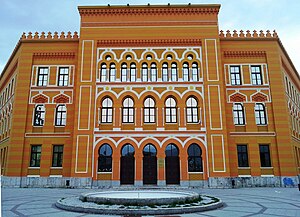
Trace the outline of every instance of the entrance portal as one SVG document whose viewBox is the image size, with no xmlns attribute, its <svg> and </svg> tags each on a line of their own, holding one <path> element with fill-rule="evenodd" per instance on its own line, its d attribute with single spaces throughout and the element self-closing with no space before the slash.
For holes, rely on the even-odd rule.
<svg viewBox="0 0 300 217">
<path fill-rule="evenodd" d="M 169 144 L 166 148 L 165 152 L 166 158 L 165 157 L 166 180 L 166 184 L 180 184 L 180 174 L 179 155 L 179 151 L 176 145 L 174 144 Z"/>
<path fill-rule="evenodd" d="M 122 154 L 121 159 L 121 169 L 120 174 L 121 172 L 121 178 L 120 180 L 121 184 L 134 184 L 135 165 L 135 160 L 134 155 L 135 151 L 133 146 L 129 144 L 127 144 L 123 146 L 121 153 Z"/>
<path fill-rule="evenodd" d="M 151 144 L 147 144 L 144 148 L 143 153 L 143 184 L 151 184 L 156 185 L 157 183 L 157 158 L 156 156 L 157 152 L 155 147 Z"/>
</svg>

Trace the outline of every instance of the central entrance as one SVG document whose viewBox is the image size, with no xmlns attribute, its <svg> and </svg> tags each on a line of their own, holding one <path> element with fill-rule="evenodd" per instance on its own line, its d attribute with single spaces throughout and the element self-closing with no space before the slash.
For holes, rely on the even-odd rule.
<svg viewBox="0 0 300 217">
<path fill-rule="evenodd" d="M 166 173 L 166 184 L 180 184 L 180 173 L 179 156 L 179 152 L 178 147 L 174 144 L 169 144 L 166 148 L 165 152 L 166 158 L 165 157 Z"/>
<path fill-rule="evenodd" d="M 129 144 L 125 144 L 127 145 L 124 145 L 121 151 L 121 176 L 120 183 L 123 184 L 134 184 L 135 165 L 135 156 L 134 158 L 135 151 L 133 146 Z"/>
<path fill-rule="evenodd" d="M 152 144 L 148 144 L 144 147 L 143 152 L 143 184 L 145 185 L 149 184 L 156 185 L 157 183 L 157 156 L 156 158 L 157 153 L 156 149 Z"/>
</svg>

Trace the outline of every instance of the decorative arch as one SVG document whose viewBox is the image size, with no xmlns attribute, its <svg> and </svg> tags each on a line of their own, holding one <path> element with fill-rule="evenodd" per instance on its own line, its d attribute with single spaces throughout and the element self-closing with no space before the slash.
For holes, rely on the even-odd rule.
<svg viewBox="0 0 300 217">
<path fill-rule="evenodd" d="M 229 100 L 232 102 L 246 102 L 247 100 L 247 96 L 241 93 L 237 92 L 234 93 L 229 96 Z"/>
<path fill-rule="evenodd" d="M 53 102 L 56 103 L 62 103 L 67 104 L 65 103 L 70 103 L 70 97 L 62 93 L 53 97 Z"/>
<path fill-rule="evenodd" d="M 257 93 L 256 93 L 252 95 L 251 96 L 251 101 L 258 102 L 263 102 L 268 101 L 268 96 L 266 94 L 259 92 Z"/>
<path fill-rule="evenodd" d="M 38 94 L 32 97 L 31 101 L 33 102 L 31 103 L 43 103 L 41 104 L 45 103 L 49 103 L 49 97 L 41 93 Z"/>
</svg>

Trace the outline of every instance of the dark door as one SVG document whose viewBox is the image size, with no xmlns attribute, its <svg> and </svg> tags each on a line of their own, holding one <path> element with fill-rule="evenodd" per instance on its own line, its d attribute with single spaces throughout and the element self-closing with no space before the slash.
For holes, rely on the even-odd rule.
<svg viewBox="0 0 300 217">
<path fill-rule="evenodd" d="M 166 172 L 166 184 L 180 184 L 180 173 L 179 156 L 179 152 L 177 146 L 173 144 L 171 144 L 167 146 L 165 152 L 166 156 L 165 160 Z"/>
<path fill-rule="evenodd" d="M 132 147 L 129 143 L 122 148 L 121 165 L 121 169 L 120 174 L 121 172 L 120 180 L 121 184 L 134 184 L 135 165 L 134 150 L 133 145 Z"/>
<path fill-rule="evenodd" d="M 156 185 L 157 183 L 157 165 L 156 148 L 151 144 L 147 144 L 144 149 L 143 152 L 143 184 L 149 184 Z"/>
</svg>

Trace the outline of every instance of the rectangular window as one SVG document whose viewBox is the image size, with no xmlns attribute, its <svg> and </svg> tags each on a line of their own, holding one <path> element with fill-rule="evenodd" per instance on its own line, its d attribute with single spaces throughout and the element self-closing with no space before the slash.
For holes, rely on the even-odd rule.
<svg viewBox="0 0 300 217">
<path fill-rule="evenodd" d="M 67 67 L 60 67 L 59 69 L 58 82 L 58 86 L 68 86 L 69 80 L 69 68 Z"/>
<path fill-rule="evenodd" d="M 241 85 L 241 77 L 240 66 L 230 66 L 230 74 L 231 84 L 234 85 Z"/>
<path fill-rule="evenodd" d="M 53 152 L 52 163 L 52 167 L 62 167 L 63 157 L 63 145 L 53 145 Z"/>
<path fill-rule="evenodd" d="M 247 145 L 237 145 L 238 162 L 238 167 L 249 167 L 248 158 L 248 154 Z"/>
<path fill-rule="evenodd" d="M 169 80 L 168 77 L 169 77 L 168 74 L 168 67 L 167 66 L 163 66 L 162 71 L 162 80 L 164 81 L 168 81 Z"/>
<path fill-rule="evenodd" d="M 39 67 L 38 70 L 37 82 L 37 86 L 47 86 L 48 82 L 48 73 L 49 69 L 46 67 Z"/>
<path fill-rule="evenodd" d="M 269 145 L 259 145 L 260 157 L 261 163 L 261 167 L 271 167 L 271 163 L 270 152 Z"/>
<path fill-rule="evenodd" d="M 41 145 L 32 145 L 31 148 L 30 166 L 31 167 L 40 167 L 41 151 Z"/>
<path fill-rule="evenodd" d="M 263 84 L 262 77 L 261 66 L 251 66 L 251 76 L 252 84 L 255 85 L 261 85 Z"/>
</svg>

